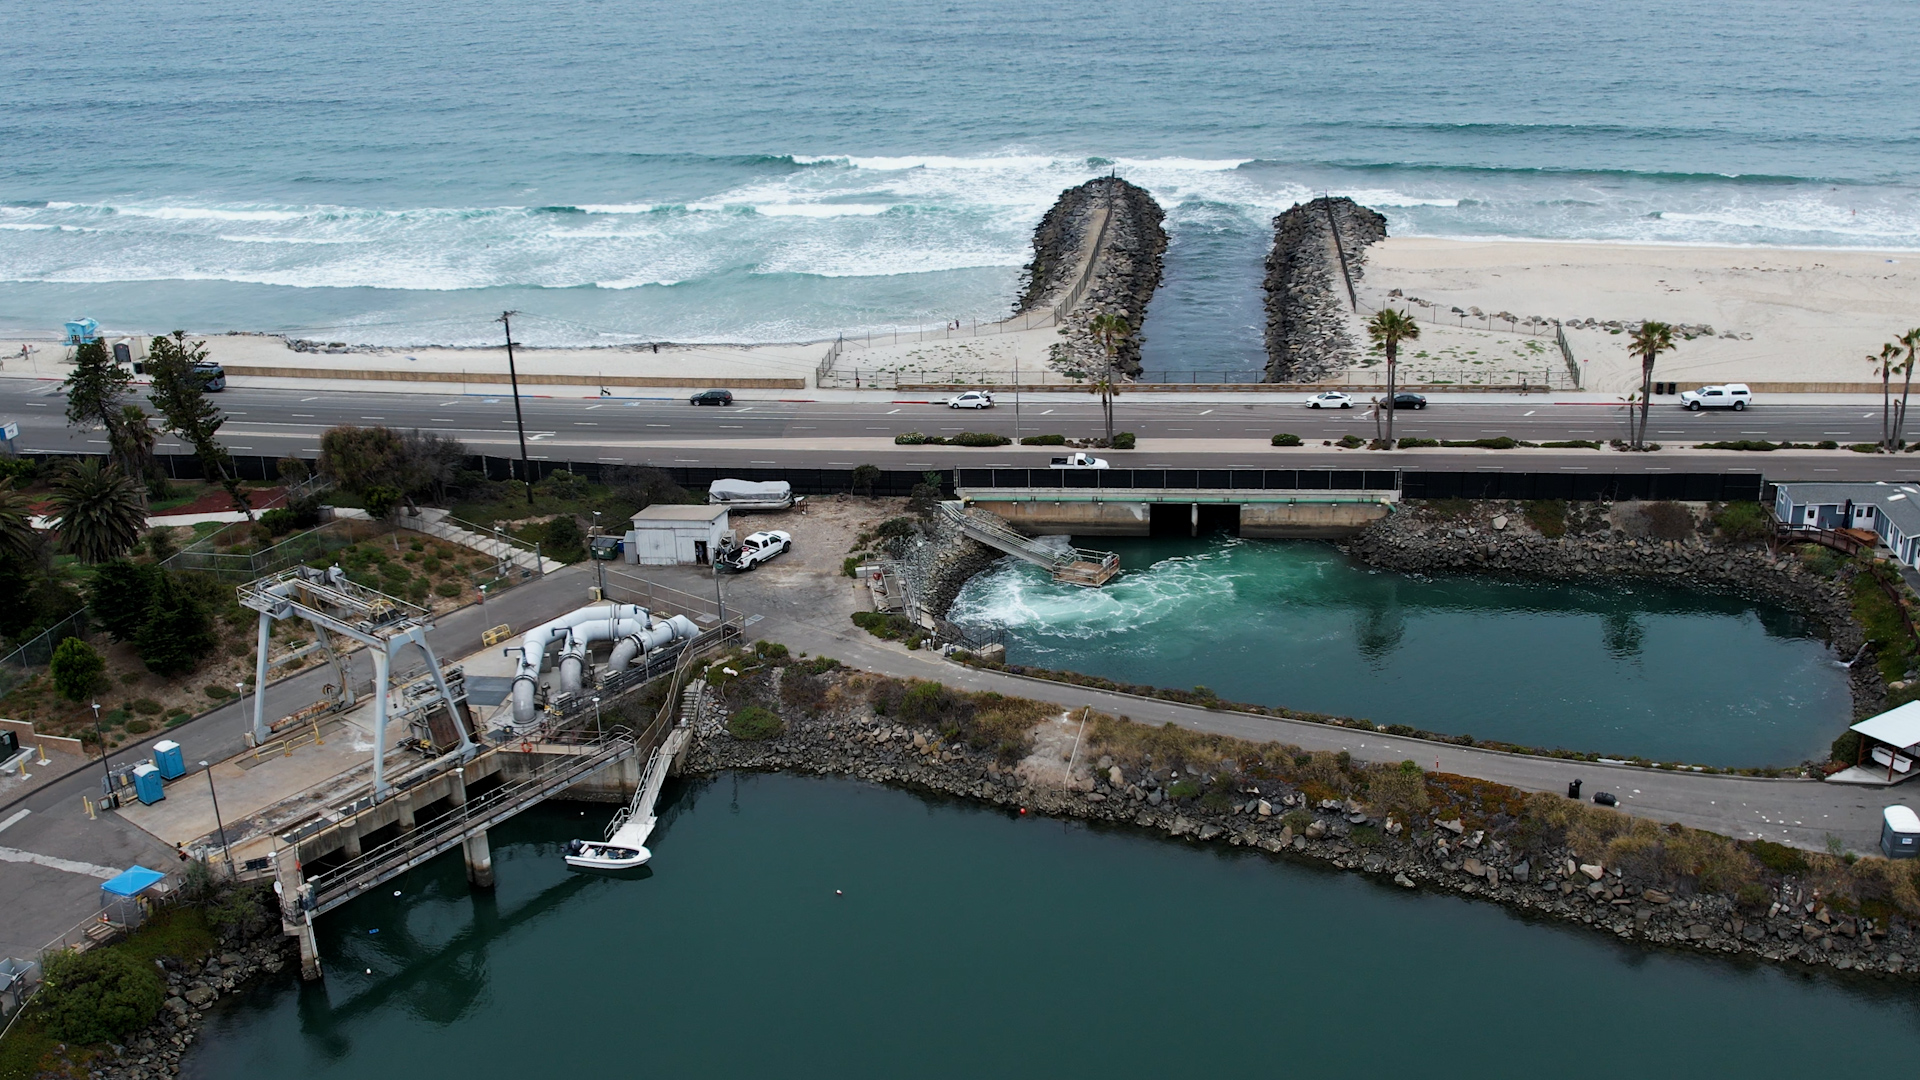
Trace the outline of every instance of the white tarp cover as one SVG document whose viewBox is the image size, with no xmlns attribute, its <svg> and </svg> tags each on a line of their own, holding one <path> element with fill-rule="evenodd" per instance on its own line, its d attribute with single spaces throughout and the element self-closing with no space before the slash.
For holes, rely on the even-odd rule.
<svg viewBox="0 0 1920 1080">
<path fill-rule="evenodd" d="M 709 493 L 709 503 L 782 501 L 791 499 L 791 485 L 786 481 L 755 482 L 733 479 L 722 479 L 711 482 Z"/>
<path fill-rule="evenodd" d="M 1885 744 L 1898 748 L 1905 749 L 1920 745 L 1920 701 L 1907 703 L 1889 711 L 1852 725 L 1852 730 Z"/>
</svg>

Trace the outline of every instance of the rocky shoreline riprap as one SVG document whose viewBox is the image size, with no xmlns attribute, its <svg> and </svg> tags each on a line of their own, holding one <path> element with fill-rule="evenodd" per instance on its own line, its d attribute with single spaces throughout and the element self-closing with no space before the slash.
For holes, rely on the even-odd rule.
<svg viewBox="0 0 1920 1080">
<path fill-rule="evenodd" d="M 292 940 L 275 934 L 254 944 L 225 950 L 198 961 L 163 960 L 167 996 L 156 1022 L 121 1043 L 108 1045 L 107 1052 L 88 1063 L 87 1076 L 92 1080 L 154 1080 L 179 1074 L 181 1059 L 196 1039 L 207 1010 L 221 997 L 237 991 L 256 976 L 278 974 L 291 963 Z"/>
<path fill-rule="evenodd" d="M 1061 785 L 1035 783 L 1028 772 L 936 729 L 878 715 L 867 704 L 823 711 L 783 710 L 784 732 L 767 741 L 743 741 L 727 733 L 724 707 L 713 703 L 699 722 L 685 768 L 696 775 L 732 770 L 784 771 L 854 778 L 1030 812 L 1150 830 L 1177 840 L 1257 849 L 1280 858 L 1310 858 L 1408 889 L 1440 890 L 1483 899 L 1647 944 L 1888 975 L 1920 974 L 1920 935 L 1900 916 L 1874 920 L 1833 909 L 1803 883 L 1786 879 L 1744 899 L 1709 890 L 1690 891 L 1623 866 L 1585 859 L 1564 843 L 1523 852 L 1514 840 L 1523 833 L 1510 789 L 1456 777 L 1460 800 L 1422 814 L 1385 814 L 1356 798 L 1316 798 L 1298 784 L 1231 778 L 1235 794 L 1208 804 L 1195 790 L 1220 791 L 1219 777 L 1190 772 L 1187 788 L 1179 780 L 1181 764 L 1127 767 L 1108 755 L 1092 762 L 1091 774 Z"/>
<path fill-rule="evenodd" d="M 1360 348 L 1348 328 L 1350 302 L 1341 263 L 1342 252 L 1356 287 L 1362 277 L 1366 247 L 1386 237 L 1386 218 L 1346 197 L 1321 198 L 1294 206 L 1274 219 L 1275 241 L 1266 262 L 1266 343 L 1268 355 L 1266 382 L 1312 382 L 1339 373 L 1360 360 Z M 1336 249 L 1329 214 L 1337 228 L 1339 243 Z"/>
</svg>

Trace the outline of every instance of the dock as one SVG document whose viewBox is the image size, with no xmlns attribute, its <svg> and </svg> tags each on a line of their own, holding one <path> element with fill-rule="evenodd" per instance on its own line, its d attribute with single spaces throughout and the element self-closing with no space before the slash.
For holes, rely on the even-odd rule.
<svg viewBox="0 0 1920 1080">
<path fill-rule="evenodd" d="M 994 515 L 974 512 L 959 502 L 943 502 L 940 508 L 967 536 L 1004 552 L 1046 568 L 1057 583 L 1096 588 L 1104 585 L 1120 572 L 1119 557 L 1116 553 L 1043 544 L 1019 532 Z"/>
</svg>

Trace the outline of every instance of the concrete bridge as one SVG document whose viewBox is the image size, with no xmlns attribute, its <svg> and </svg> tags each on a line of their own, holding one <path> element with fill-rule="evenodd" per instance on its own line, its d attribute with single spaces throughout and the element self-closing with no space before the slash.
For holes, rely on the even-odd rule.
<svg viewBox="0 0 1920 1080">
<path fill-rule="evenodd" d="M 1130 469 L 1073 471 L 1029 469 L 957 469 L 955 494 L 966 505 L 993 513 L 1025 535 L 1194 536 L 1219 529 L 1250 538 L 1335 538 L 1352 535 L 1387 514 L 1402 495 L 1397 471 L 1324 471 L 1241 469 Z"/>
</svg>

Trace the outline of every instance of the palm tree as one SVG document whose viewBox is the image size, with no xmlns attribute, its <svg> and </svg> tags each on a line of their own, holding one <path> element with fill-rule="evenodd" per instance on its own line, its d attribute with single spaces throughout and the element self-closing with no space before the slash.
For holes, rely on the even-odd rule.
<svg viewBox="0 0 1920 1080">
<path fill-rule="evenodd" d="M 1895 408 L 1892 401 L 1890 387 L 1890 377 L 1897 369 L 1896 361 L 1899 354 L 1899 346 L 1888 343 L 1883 345 L 1878 356 L 1869 354 L 1866 358 L 1881 379 L 1883 388 L 1883 430 L 1880 444 L 1883 449 L 1891 450 L 1895 437 Z"/>
<path fill-rule="evenodd" d="M 1384 308 L 1374 314 L 1367 324 L 1367 331 L 1374 344 L 1384 349 L 1387 363 L 1386 435 L 1385 439 L 1388 446 L 1392 446 L 1395 386 L 1398 348 L 1402 341 L 1418 340 L 1420 333 L 1419 326 L 1411 316 L 1391 308 Z"/>
<path fill-rule="evenodd" d="M 1094 317 L 1089 324 L 1091 332 L 1104 349 L 1105 361 L 1103 369 L 1089 388 L 1100 397 L 1104 415 L 1107 445 L 1111 445 L 1113 438 L 1113 400 L 1119 393 L 1115 370 L 1115 362 L 1119 345 L 1132 333 L 1132 326 L 1122 314 L 1104 313 Z"/>
<path fill-rule="evenodd" d="M 28 498 L 13 489 L 13 479 L 0 480 L 0 550 L 23 559 L 31 558 L 35 548 L 37 537 L 31 525 L 32 514 Z"/>
<path fill-rule="evenodd" d="M 137 405 L 127 404 L 122 407 L 118 422 L 107 430 L 111 452 L 122 468 L 129 476 L 144 479 L 148 475 L 158 435 L 149 424 L 149 416 Z"/>
<path fill-rule="evenodd" d="M 1900 336 L 1897 341 L 1906 348 L 1906 359 L 1902 367 L 1904 379 L 1902 395 L 1893 434 L 1894 445 L 1898 445 L 1902 440 L 1902 431 L 1907 410 L 1912 378 L 1916 362 L 1920 360 L 1920 328 L 1915 328 Z"/>
<path fill-rule="evenodd" d="M 1660 353 L 1676 349 L 1672 326 L 1663 322 L 1645 321 L 1633 332 L 1628 343 L 1630 353 L 1639 356 L 1642 365 L 1643 383 L 1640 393 L 1640 412 L 1639 421 L 1633 435 L 1632 443 L 1634 450 L 1643 449 L 1650 403 L 1652 376 L 1656 359 Z"/>
<path fill-rule="evenodd" d="M 55 518 L 51 525 L 64 549 L 90 563 L 100 563 L 123 555 L 137 543 L 147 520 L 140 484 L 116 466 L 92 457 L 72 467 L 52 483 Z"/>
</svg>

